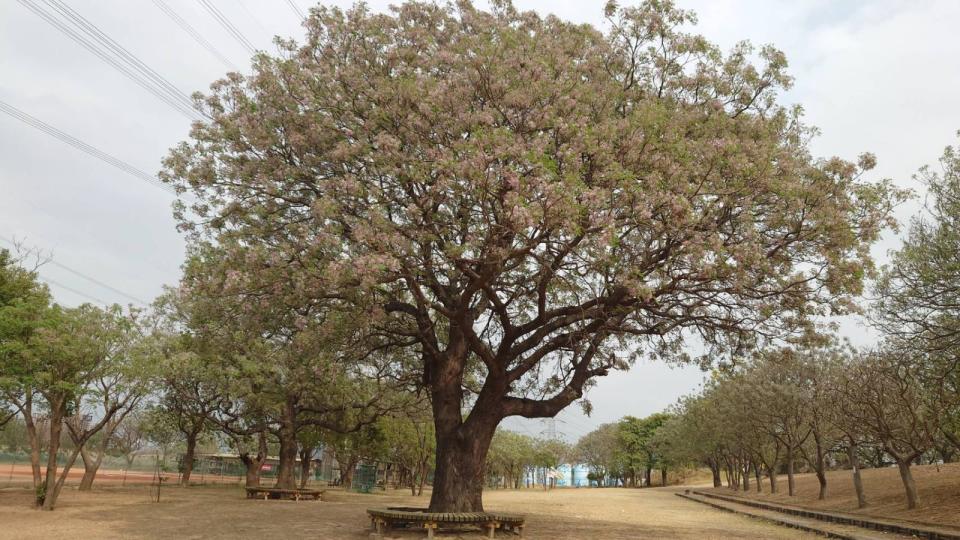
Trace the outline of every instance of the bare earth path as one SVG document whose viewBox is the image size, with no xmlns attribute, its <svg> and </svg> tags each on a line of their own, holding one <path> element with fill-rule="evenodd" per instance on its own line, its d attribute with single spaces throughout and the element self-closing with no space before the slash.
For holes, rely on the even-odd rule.
<svg viewBox="0 0 960 540">
<path fill-rule="evenodd" d="M 329 502 L 256 501 L 244 499 L 242 491 L 235 487 L 164 488 L 160 503 L 150 501 L 147 486 L 103 487 L 85 495 L 69 489 L 62 494 L 60 507 L 51 514 L 29 508 L 30 492 L 19 488 L 0 489 L 0 539 L 117 538 L 160 539 L 203 538 L 368 539 L 369 533 L 366 507 L 392 505 L 424 505 L 427 500 L 392 491 L 368 495 L 330 491 L 325 496 Z M 537 490 L 485 492 L 485 507 L 528 515 L 527 539 L 626 539 L 811 538 L 815 536 L 715 510 L 676 497 L 672 489 L 560 489 L 547 493 Z M 481 538 L 476 533 L 447 534 L 437 538 Z M 398 538 L 420 539 L 423 534 L 401 533 Z M 497 538 L 511 538 L 502 533 Z"/>
</svg>

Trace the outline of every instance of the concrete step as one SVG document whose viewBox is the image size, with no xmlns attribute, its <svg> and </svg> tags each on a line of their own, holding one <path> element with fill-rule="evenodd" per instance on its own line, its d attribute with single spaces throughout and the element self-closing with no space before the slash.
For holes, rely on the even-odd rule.
<svg viewBox="0 0 960 540">
<path fill-rule="evenodd" d="M 960 532 L 957 528 L 939 525 L 898 520 L 893 520 L 848 513 L 816 510 L 801 507 L 755 499 L 727 493 L 719 493 L 715 491 L 706 491 L 692 490 L 693 494 L 711 499 L 725 501 L 745 505 L 756 509 L 773 511 L 797 517 L 814 519 L 826 522 L 852 526 L 870 530 L 903 535 L 908 537 L 921 538 L 929 540 L 960 540 Z"/>
<path fill-rule="evenodd" d="M 718 509 L 772 522 L 784 526 L 817 534 L 830 538 L 846 540 L 899 540 L 916 539 L 915 536 L 869 530 L 856 526 L 825 522 L 811 517 L 803 517 L 786 514 L 774 510 L 757 508 L 736 502 L 708 497 L 698 493 L 676 493 L 680 497 Z"/>
</svg>

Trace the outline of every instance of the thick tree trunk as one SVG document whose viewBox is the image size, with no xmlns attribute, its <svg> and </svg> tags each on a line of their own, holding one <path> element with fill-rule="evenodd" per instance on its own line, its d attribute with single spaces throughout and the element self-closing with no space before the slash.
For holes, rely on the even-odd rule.
<svg viewBox="0 0 960 540">
<path fill-rule="evenodd" d="M 666 487 L 667 483 L 667 467 L 663 467 L 659 470 L 661 470 L 661 485 Z"/>
<path fill-rule="evenodd" d="M 916 508 L 918 504 L 917 488 L 911 472 L 911 460 L 898 459 L 897 463 L 901 478 L 904 487 L 907 500 L 907 508 L 912 509 Z"/>
<path fill-rule="evenodd" d="M 259 487 L 260 481 L 261 464 L 258 460 L 251 457 L 248 453 L 244 453 L 239 457 L 245 466 L 245 487 L 251 488 L 254 487 Z"/>
<path fill-rule="evenodd" d="M 762 493 L 762 474 L 761 469 L 759 463 L 754 463 L 753 466 L 756 484 L 756 489 L 758 493 Z"/>
<path fill-rule="evenodd" d="M 771 467 L 767 467 L 767 472 L 769 479 L 771 493 L 776 494 L 778 491 L 778 484 L 777 480 L 776 463 Z"/>
<path fill-rule="evenodd" d="M 486 455 L 495 427 L 495 423 L 492 428 L 480 433 L 473 433 L 468 437 L 460 436 L 460 429 L 448 434 L 437 430 L 437 458 L 433 486 L 433 492 L 429 508 L 431 512 L 482 512 L 483 467 Z"/>
<path fill-rule="evenodd" d="M 745 493 L 750 490 L 750 472 L 748 464 L 744 464 L 742 471 L 742 489 Z"/>
<path fill-rule="evenodd" d="M 448 332 L 448 346 L 444 354 L 427 359 L 428 373 L 424 375 L 430 385 L 431 401 L 434 419 L 436 447 L 436 463 L 429 512 L 483 512 L 482 496 L 485 459 L 496 428 L 502 418 L 503 405 L 502 398 L 508 389 L 508 382 L 493 376 L 488 377 L 467 418 L 463 419 L 463 395 L 461 387 L 468 351 L 462 331 L 453 324 Z"/>
<path fill-rule="evenodd" d="M 104 453 L 104 447 L 100 448 L 96 458 L 91 455 L 84 445 L 80 447 L 80 453 L 84 466 L 84 473 L 79 488 L 80 491 L 90 491 L 98 471 L 102 463 Z"/>
<path fill-rule="evenodd" d="M 198 434 L 197 432 L 192 432 L 186 434 L 186 451 L 181 464 L 182 469 L 181 480 L 180 482 L 182 486 L 189 486 L 190 479 L 193 468 L 193 463 L 196 449 Z"/>
<path fill-rule="evenodd" d="M 278 469 L 275 487 L 282 489 L 293 489 L 296 487 L 295 480 L 295 470 L 298 448 L 295 434 L 291 428 L 282 427 L 278 436 L 280 444 Z"/>
<path fill-rule="evenodd" d="M 466 421 L 462 416 L 462 395 L 459 383 L 463 368 L 463 363 L 451 362 L 448 366 L 448 373 L 438 373 L 436 377 L 447 384 L 434 385 L 432 392 L 432 403 L 435 424 L 436 460 L 432 494 L 429 508 L 430 512 L 483 512 L 482 498 L 484 467 L 485 459 L 496 428 L 501 419 L 500 413 L 499 392 L 482 392 Z"/>
<path fill-rule="evenodd" d="M 259 487 L 262 468 L 268 456 L 268 450 L 266 433 L 261 431 L 258 435 L 258 451 L 255 457 L 248 452 L 244 452 L 240 453 L 240 458 L 245 467 L 245 487 Z"/>
<path fill-rule="evenodd" d="M 863 508 L 867 506 L 867 503 L 860 471 L 858 451 L 856 443 L 851 440 L 848 449 L 848 454 L 852 470 L 853 481 L 858 501 L 858 508 Z"/>
<path fill-rule="evenodd" d="M 55 508 L 56 502 L 72 467 L 87 439 L 79 439 L 76 447 L 67 460 L 61 473 L 57 475 L 57 460 L 62 432 L 64 426 L 63 419 L 65 415 L 66 399 L 62 397 L 53 399 L 47 398 L 51 408 L 50 423 L 50 438 L 48 450 L 48 460 L 43 495 L 42 506 L 43 510 L 51 511 Z"/>
</svg>

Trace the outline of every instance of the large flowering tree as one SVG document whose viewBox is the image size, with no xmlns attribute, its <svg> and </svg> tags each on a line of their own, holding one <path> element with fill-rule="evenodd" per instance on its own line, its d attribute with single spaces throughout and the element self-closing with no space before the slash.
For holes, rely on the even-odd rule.
<svg viewBox="0 0 960 540">
<path fill-rule="evenodd" d="M 437 458 L 432 511 L 481 510 L 482 465 L 497 425 L 507 416 L 550 417 L 583 396 L 592 379 L 629 366 L 633 353 L 682 358 L 683 337 L 696 336 L 712 355 L 743 349 L 761 340 L 803 330 L 812 316 L 849 311 L 872 264 L 867 249 L 887 223 L 897 193 L 886 183 L 868 183 L 859 176 L 874 160 L 813 159 L 805 146 L 812 132 L 801 123 L 798 110 L 777 105 L 776 92 L 790 84 L 781 52 L 740 45 L 726 56 L 701 37 L 683 32 L 694 16 L 660 0 L 625 9 L 608 4 L 609 32 L 516 10 L 504 0 L 485 13 L 464 0 L 451 6 L 408 2 L 387 13 L 316 8 L 307 22 L 308 40 L 301 46 L 283 42 L 281 57 L 258 56 L 251 76 L 232 75 L 216 84 L 202 101 L 211 120 L 194 125 L 192 140 L 175 148 L 165 162 L 164 180 L 189 193 L 177 215 L 198 242 L 214 242 L 236 252 L 235 289 L 269 304 L 270 290 L 284 291 L 284 301 L 352 311 L 370 346 L 413 350 L 420 360 L 411 368 L 430 394 L 436 430 Z"/>
</svg>

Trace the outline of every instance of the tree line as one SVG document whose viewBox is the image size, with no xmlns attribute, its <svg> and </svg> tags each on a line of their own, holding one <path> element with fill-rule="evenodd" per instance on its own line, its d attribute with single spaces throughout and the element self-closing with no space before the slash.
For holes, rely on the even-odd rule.
<svg viewBox="0 0 960 540">
<path fill-rule="evenodd" d="M 667 473 L 675 465 L 669 461 L 672 457 L 665 452 L 668 442 L 663 436 L 663 427 L 672 416 L 668 413 L 656 413 L 642 418 L 626 416 L 617 422 L 604 424 L 581 438 L 576 445 L 576 455 L 580 462 L 589 467 L 588 479 L 601 487 L 610 482 L 614 485 L 629 487 L 648 487 L 654 485 L 654 469 L 659 471 L 659 485 L 667 485 Z M 678 463 L 677 470 L 685 468 L 687 463 Z"/>
<path fill-rule="evenodd" d="M 26 252 L 16 257 L 7 250 L 0 250 L 0 428 L 19 415 L 19 425 L 29 448 L 30 462 L 37 506 L 52 510 L 70 470 L 79 458 L 83 462 L 84 472 L 81 489 L 89 489 L 104 454 L 105 441 L 122 434 L 123 421 L 143 402 L 158 351 L 152 330 L 153 321 L 138 311 L 124 311 L 118 305 L 103 309 L 88 305 L 68 309 L 52 302 L 48 289 L 37 280 L 35 271 L 26 265 L 32 254 Z M 57 467 L 61 449 L 66 450 L 64 468 Z M 46 457 L 45 470 L 41 469 L 43 453 Z"/>
<path fill-rule="evenodd" d="M 556 484 L 556 469 L 562 465 L 571 466 L 571 476 L 578 469 L 586 469 L 586 477 L 590 485 L 603 486 L 648 487 L 656 484 L 667 485 L 667 472 L 675 468 L 679 474 L 689 472 L 691 464 L 688 460 L 681 460 L 671 449 L 671 435 L 666 427 L 672 418 L 671 413 L 662 412 L 643 417 L 626 416 L 616 422 L 604 424 L 582 436 L 573 444 L 557 439 L 546 439 L 502 429 L 495 434 L 486 461 L 485 470 L 487 486 L 519 489 L 530 479 L 546 488 Z"/>
<path fill-rule="evenodd" d="M 430 406 L 380 359 L 350 364 L 352 372 L 332 358 L 345 344 L 330 325 L 307 325 L 290 315 L 240 309 L 194 290 L 188 297 L 181 289 L 168 291 L 148 310 L 83 305 L 71 309 L 54 303 L 46 286 L 36 276 L 43 259 L 26 249 L 15 254 L 0 250 L 0 426 L 10 446 L 28 450 L 37 506 L 52 511 L 71 469 L 80 460 L 85 470 L 79 489 L 89 491 L 106 454 L 124 455 L 129 461 L 147 446 L 165 455 L 171 449 L 182 450 L 180 482 L 189 485 L 198 444 L 236 452 L 246 469 L 246 485 L 259 486 L 261 468 L 269 456 L 278 455 L 277 487 L 294 488 L 298 471 L 302 487 L 313 459 L 321 445 L 330 448 L 340 464 L 341 480 L 349 485 L 354 467 L 362 460 L 384 460 L 396 466 L 395 480 L 420 492 L 433 466 L 435 442 Z"/>
<path fill-rule="evenodd" d="M 770 492 L 779 491 L 778 474 L 786 473 L 788 495 L 795 494 L 794 474 L 798 465 L 817 474 L 820 500 L 828 497 L 827 469 L 848 468 L 861 508 L 869 503 L 860 474 L 861 468 L 895 465 L 899 470 L 908 509 L 920 504 L 911 469 L 913 464 L 956 461 L 960 453 L 960 265 L 960 160 L 954 148 L 948 146 L 937 169 L 923 168 L 917 177 L 929 188 L 924 211 L 912 220 L 902 247 L 875 279 L 872 304 L 868 308 L 869 320 L 882 335 L 878 346 L 858 350 L 827 332 L 811 335 L 778 348 L 763 349 L 715 372 L 701 392 L 681 399 L 667 428 L 671 431 L 671 451 L 675 458 L 703 464 L 712 470 L 714 485 L 720 486 L 722 474 L 731 488 L 749 490 L 752 476 L 759 491 L 762 477 L 767 477 Z"/>
</svg>

